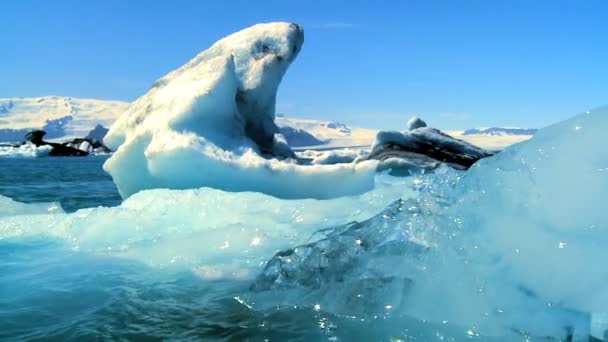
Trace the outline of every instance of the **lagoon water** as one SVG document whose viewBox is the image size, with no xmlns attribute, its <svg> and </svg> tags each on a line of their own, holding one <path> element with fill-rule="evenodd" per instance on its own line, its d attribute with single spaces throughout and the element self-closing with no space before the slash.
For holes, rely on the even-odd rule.
<svg viewBox="0 0 608 342">
<path fill-rule="evenodd" d="M 403 315 L 393 315 L 389 312 L 373 317 L 361 317 L 327 312 L 314 306 L 282 305 L 258 305 L 250 299 L 251 278 L 216 279 L 212 276 L 204 279 L 189 267 L 174 267 L 168 263 L 148 264 L 145 257 L 123 257 L 114 253 L 75 247 L 69 239 L 51 236 L 52 227 L 40 227 L 43 233 L 26 234 L 22 237 L 0 237 L 0 341 L 49 340 L 226 340 L 276 341 L 293 340 L 308 341 L 325 340 L 334 341 L 415 339 L 420 341 L 467 340 L 473 338 L 462 328 L 416 320 Z M 110 178 L 101 168 L 106 157 L 95 156 L 86 158 L 0 158 L 0 195 L 25 203 L 58 201 L 66 212 L 73 212 L 81 208 L 118 206 L 121 200 Z M 318 201 L 292 201 L 268 200 L 259 204 L 285 207 L 261 209 L 269 215 L 297 206 L 298 218 L 286 220 L 292 223 L 318 220 L 332 224 L 327 218 L 309 218 L 303 211 L 324 213 L 316 205 Z M 381 193 L 364 199 L 369 205 L 369 213 L 353 213 L 361 217 L 372 216 L 404 192 L 404 182 L 394 179 Z M 77 227 L 83 231 L 99 229 L 125 229 L 100 223 L 95 227 Z M 339 200 L 322 205 L 329 207 L 342 207 L 351 200 Z M 246 198 L 251 195 L 227 194 L 229 199 Z M 49 219 L 45 225 L 61 221 L 60 214 Z M 306 230 L 312 231 L 326 227 L 314 223 Z M 32 216 L 27 216 L 32 225 L 41 224 Z M 9 220 L 2 225 L 5 232 L 11 229 Z M 347 223 L 346 218 L 336 218 L 337 222 Z M 266 253 L 263 258 L 269 259 L 273 253 Z M 205 246 L 198 254 L 206 255 Z M 289 247 L 293 242 L 287 241 L 283 247 Z"/>
<path fill-rule="evenodd" d="M 239 297 L 249 292 L 250 280 L 202 279 L 189 269 L 147 265 L 143 260 L 115 257 L 114 255 L 75 249 L 69 241 L 43 234 L 15 238 L 0 237 L 0 341 L 46 340 L 90 340 L 94 339 L 129 340 L 194 339 L 271 341 L 296 340 L 356 340 L 365 338 L 364 332 L 370 330 L 368 338 L 377 339 L 370 328 L 389 324 L 389 317 L 382 317 L 370 322 L 349 317 L 336 316 L 310 307 L 279 307 L 256 310 Z M 25 203 L 58 202 L 66 212 L 73 212 L 79 209 L 99 206 L 110 207 L 119 205 L 122 201 L 111 179 L 101 168 L 107 157 L 93 156 L 85 158 L 20 157 L 16 158 L 0 158 L 0 195 Z M 430 334 L 435 330 L 415 329 L 411 336 L 418 334 Z M 412 326 L 423 324 L 412 319 Z M 108 231 L 121 228 L 107 226 Z"/>
<path fill-rule="evenodd" d="M 108 157 L 104 156 L 91 156 L 86 158 L 72 157 L 55 158 L 51 157 L 46 158 L 0 157 L 0 195 L 8 197 L 20 202 L 30 203 L 43 202 L 59 202 L 65 211 L 72 212 L 81 208 L 100 206 L 115 206 L 121 203 L 121 199 L 110 176 L 102 170 L 102 165 Z"/>
</svg>

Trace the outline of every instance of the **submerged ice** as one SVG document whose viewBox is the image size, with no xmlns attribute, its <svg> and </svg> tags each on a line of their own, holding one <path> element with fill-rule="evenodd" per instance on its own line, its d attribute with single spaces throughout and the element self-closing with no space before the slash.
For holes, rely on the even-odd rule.
<svg viewBox="0 0 608 342">
<path fill-rule="evenodd" d="M 116 152 L 103 167 L 111 174 L 121 194 L 125 198 L 140 190 L 154 188 L 196 188 L 204 186 L 230 191 L 256 191 L 284 198 L 328 198 L 361 193 L 373 187 L 375 162 L 344 165 L 299 165 L 274 121 L 277 89 L 284 74 L 301 49 L 304 37 L 302 27 L 291 23 L 271 23 L 256 25 L 222 39 L 180 68 L 171 72 L 156 82 L 147 94 L 136 100 L 114 124 L 104 139 L 107 145 Z"/>
</svg>

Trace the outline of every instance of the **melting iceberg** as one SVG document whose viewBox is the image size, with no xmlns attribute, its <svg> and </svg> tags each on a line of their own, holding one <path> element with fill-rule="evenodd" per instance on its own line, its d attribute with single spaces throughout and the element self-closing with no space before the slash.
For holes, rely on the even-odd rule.
<svg viewBox="0 0 608 342">
<path fill-rule="evenodd" d="M 365 318 L 403 314 L 438 323 L 454 324 L 468 330 L 470 336 L 541 337 L 545 336 L 582 338 L 591 334 L 602 339 L 608 326 L 605 313 L 608 306 L 607 271 L 602 262 L 606 256 L 608 217 L 604 202 L 608 191 L 608 155 L 601 141 L 608 126 L 608 108 L 603 108 L 541 130 L 529 141 L 513 146 L 496 156 L 482 160 L 465 173 L 446 168 L 418 183 L 420 198 L 398 201 L 370 220 L 320 232 L 319 240 L 279 252 L 268 263 L 252 287 L 254 293 L 252 301 L 266 305 L 287 304 L 319 307 L 334 313 Z"/>
<path fill-rule="evenodd" d="M 111 174 L 122 196 L 127 197 L 140 190 L 154 188 L 196 188 L 204 186 L 230 191 L 257 191 L 283 198 L 328 198 L 361 193 L 373 188 L 375 161 L 349 165 L 299 165 L 274 121 L 276 93 L 280 82 L 288 67 L 298 54 L 303 43 L 303 30 L 299 25 L 288 23 L 270 23 L 256 25 L 222 39 L 180 68 L 171 72 L 156 82 L 150 91 L 133 103 L 114 124 L 103 141 L 116 153 L 104 164 L 104 169 Z"/>
</svg>

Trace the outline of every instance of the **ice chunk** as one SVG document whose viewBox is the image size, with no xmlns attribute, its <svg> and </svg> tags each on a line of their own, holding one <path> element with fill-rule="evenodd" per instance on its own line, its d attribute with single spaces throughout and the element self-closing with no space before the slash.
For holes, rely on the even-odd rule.
<svg viewBox="0 0 608 342">
<path fill-rule="evenodd" d="M 231 193 L 213 189 L 179 190 L 154 189 L 140 192 L 127 199 L 120 207 L 83 209 L 67 215 L 58 211 L 48 215 L 34 215 L 15 217 L 0 217 L 0 239 L 13 239 L 30 237 L 49 236 L 63 239 L 75 249 L 85 252 L 132 259 L 153 266 L 192 269 L 202 277 L 223 278 L 233 278 L 235 272 L 241 277 L 255 275 L 267 259 L 277 250 L 304 243 L 319 226 L 333 226 L 346 222 L 368 219 L 397 198 L 415 196 L 408 188 L 406 179 L 393 184 L 391 179 L 379 176 L 377 188 L 360 196 L 320 201 L 311 199 L 295 200 L 282 200 L 259 193 Z M 38 206 L 22 204 L 0 197 L 0 214 L 24 213 L 28 210 L 38 213 Z M 15 206 L 18 210 L 9 209 Z"/>
<path fill-rule="evenodd" d="M 127 197 L 139 190 L 153 188 L 195 188 L 206 186 L 231 191 L 257 191 L 284 198 L 328 198 L 361 193 L 372 188 L 375 163 L 361 163 L 356 165 L 302 166 L 288 159 L 294 156 L 274 121 L 276 92 L 283 75 L 300 50 L 303 40 L 303 32 L 301 26 L 291 23 L 272 23 L 256 25 L 222 39 L 183 66 L 157 81 L 151 90 L 130 106 L 111 128 L 103 141 L 116 152 L 104 165 L 104 169 L 111 174 L 122 196 Z"/>
<path fill-rule="evenodd" d="M 448 322 L 484 336 L 507 336 L 515 331 L 521 332 L 521 337 L 582 338 L 591 334 L 602 339 L 608 327 L 605 318 L 608 296 L 605 283 L 608 272 L 600 261 L 606 258 L 608 215 L 604 203 L 608 188 L 608 156 L 602 142 L 608 126 L 608 108 L 602 108 L 541 130 L 529 141 L 513 146 L 496 156 L 482 160 L 465 173 L 440 167 L 437 173 L 423 176 L 419 180 L 420 197 L 414 200 L 397 202 L 378 216 L 360 224 L 341 226 L 331 230 L 323 230 L 317 241 L 279 252 L 271 260 L 253 285 L 254 299 L 259 296 L 265 304 L 309 305 L 313 302 L 335 314 L 357 314 L 364 318 L 383 314 L 379 303 L 389 303 L 393 315 L 407 315 L 435 323 Z"/>
<path fill-rule="evenodd" d="M 409 132 L 403 133 L 395 131 L 379 131 L 368 158 L 382 161 L 391 158 L 398 158 L 403 159 L 409 164 L 416 165 L 421 168 L 426 168 L 430 165 L 437 164 L 432 162 L 444 163 L 450 166 L 460 169 L 465 169 L 469 167 L 478 160 L 492 155 L 492 153 L 483 149 L 461 140 L 456 139 L 436 129 L 428 127 L 420 127 Z"/>
<path fill-rule="evenodd" d="M 354 161 L 359 160 L 363 157 L 363 151 L 359 150 L 351 149 L 342 149 L 334 150 L 323 152 L 312 160 L 312 164 L 323 165 L 335 164 L 344 163 L 350 163 Z"/>
<path fill-rule="evenodd" d="M 415 116 L 409 119 L 407 123 L 407 131 L 412 131 L 418 128 L 425 127 L 427 127 L 427 123 L 420 118 Z"/>
<path fill-rule="evenodd" d="M 8 216 L 25 215 L 41 214 L 58 213 L 62 213 L 63 211 L 59 203 L 32 203 L 28 204 L 17 202 L 9 198 L 0 195 L 0 217 Z"/>
</svg>

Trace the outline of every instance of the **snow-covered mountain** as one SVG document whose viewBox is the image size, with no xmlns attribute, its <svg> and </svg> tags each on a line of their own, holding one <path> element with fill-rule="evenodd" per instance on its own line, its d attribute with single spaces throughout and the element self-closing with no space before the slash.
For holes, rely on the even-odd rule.
<svg viewBox="0 0 608 342">
<path fill-rule="evenodd" d="M 28 98 L 19 97 L 13 98 L 0 98 L 0 142 L 23 140 L 23 135 L 32 129 L 44 129 L 47 133 L 47 138 L 53 139 L 83 137 L 98 125 L 109 127 L 130 103 L 118 101 L 110 101 L 90 99 L 79 99 L 70 97 L 52 96 Z"/>
<path fill-rule="evenodd" d="M 465 130 L 462 134 L 465 135 L 489 135 L 493 136 L 506 135 L 534 135 L 539 129 L 529 129 L 513 127 L 489 127 L 487 128 L 477 128 Z"/>
<path fill-rule="evenodd" d="M 100 133 L 99 129 L 109 128 L 128 106 L 129 102 L 77 98 L 58 96 L 46 96 L 33 98 L 16 97 L 12 98 L 0 98 L 0 142 L 11 142 L 22 141 L 26 133 L 33 129 L 42 129 L 47 132 L 46 139 L 66 140 L 86 136 L 95 129 L 97 139 Z M 371 146 L 378 131 L 374 129 L 351 127 L 341 122 L 287 117 L 277 113 L 276 122 L 290 145 L 298 150 L 309 149 L 332 149 L 348 147 L 364 147 Z M 501 149 L 507 146 L 531 138 L 537 129 L 529 129 L 501 127 L 471 129 L 464 131 L 448 131 L 450 135 L 485 148 Z"/>
<path fill-rule="evenodd" d="M 0 98 L 0 142 L 11 142 L 22 141 L 26 133 L 33 129 L 43 129 L 48 133 L 44 138 L 61 140 L 87 136 L 94 128 L 98 134 L 100 127 L 107 128 L 122 114 L 129 104 L 128 102 L 87 99 L 59 96 L 46 96 L 30 98 L 21 97 L 7 98 Z M 288 118 L 277 114 L 276 122 L 291 145 L 298 148 L 315 146 L 332 147 L 362 146 L 371 144 L 376 134 L 375 130 L 359 128 L 351 128 L 342 123 L 331 121 L 323 121 L 308 119 Z"/>
<path fill-rule="evenodd" d="M 463 131 L 451 131 L 450 134 L 456 138 L 461 139 L 478 146 L 494 150 L 500 150 L 510 145 L 530 139 L 536 133 L 537 129 L 528 129 L 513 127 L 491 127 L 487 128 L 476 128 Z"/>
<path fill-rule="evenodd" d="M 277 115 L 276 124 L 280 127 L 290 127 L 307 132 L 323 143 L 321 144 L 315 144 L 317 148 L 321 147 L 326 148 L 354 147 L 369 146 L 374 141 L 377 131 L 373 129 L 350 127 L 345 124 L 333 121 L 324 121 L 311 119 L 289 118 L 282 115 Z M 303 148 L 303 145 L 293 147 Z"/>
</svg>

